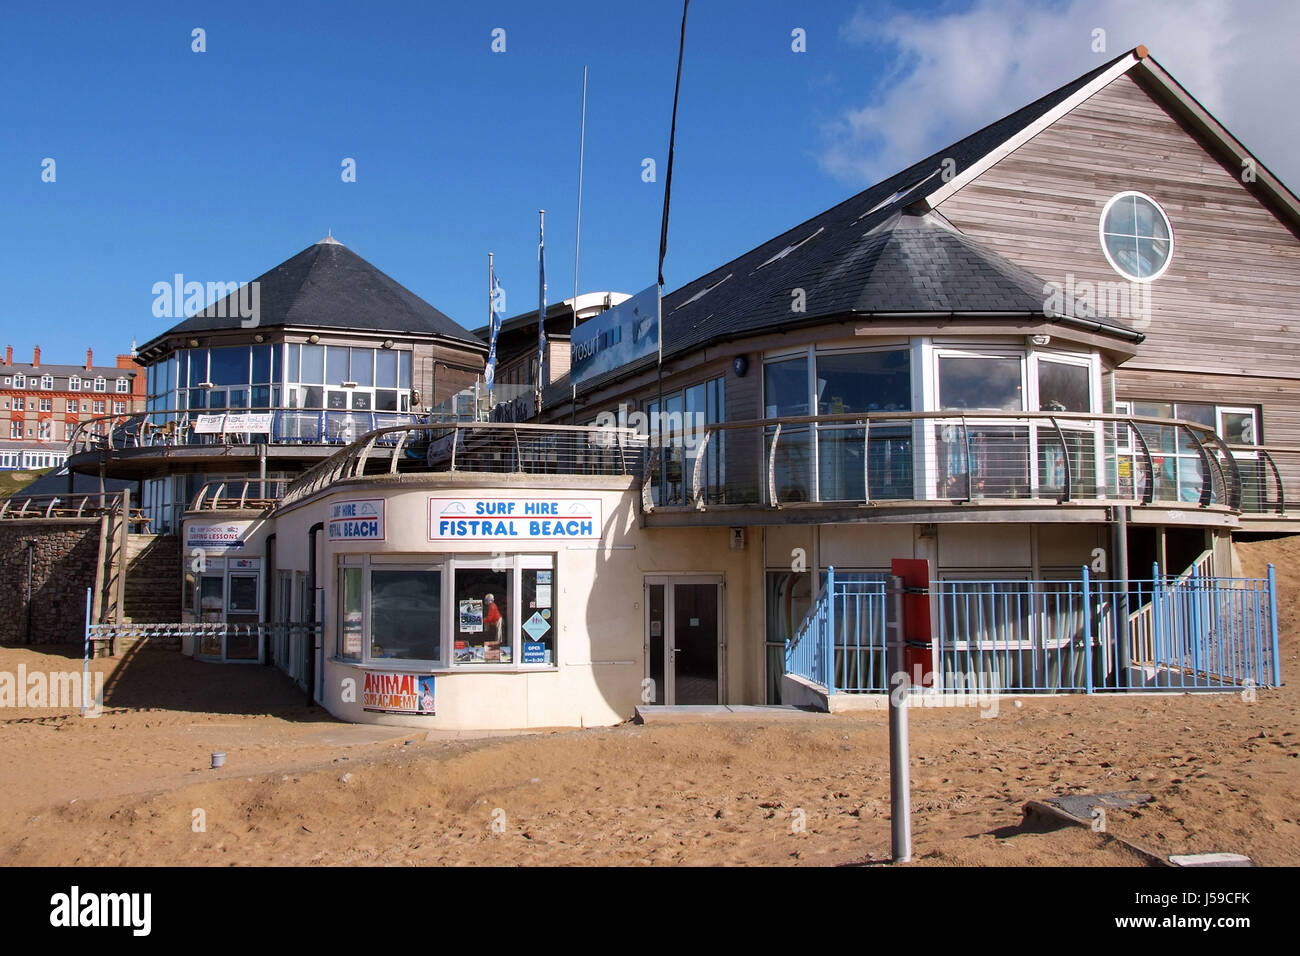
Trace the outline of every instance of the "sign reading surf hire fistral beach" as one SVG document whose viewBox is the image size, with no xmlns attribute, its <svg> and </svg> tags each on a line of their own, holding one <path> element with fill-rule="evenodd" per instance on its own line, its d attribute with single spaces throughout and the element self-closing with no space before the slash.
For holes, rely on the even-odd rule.
<svg viewBox="0 0 1300 956">
<path fill-rule="evenodd" d="M 601 499 L 560 497 L 554 498 L 431 498 L 429 506 L 429 540 L 455 540 L 550 539 L 600 539 L 602 525 Z"/>
<path fill-rule="evenodd" d="M 434 676 L 422 675 L 366 671 L 362 699 L 363 709 L 367 711 L 387 713 L 434 715 L 435 709 Z"/>
<path fill-rule="evenodd" d="M 356 540 L 377 541 L 385 541 L 385 503 L 383 499 L 349 499 L 332 503 L 328 525 L 328 540 L 333 541 L 352 541 Z"/>
</svg>

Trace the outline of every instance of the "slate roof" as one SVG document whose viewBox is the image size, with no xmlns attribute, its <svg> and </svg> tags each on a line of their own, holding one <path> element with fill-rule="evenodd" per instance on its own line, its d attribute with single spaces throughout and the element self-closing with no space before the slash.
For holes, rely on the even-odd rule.
<svg viewBox="0 0 1300 956">
<path fill-rule="evenodd" d="M 336 240 L 327 237 L 253 280 L 260 283 L 260 327 L 271 327 L 291 325 L 327 329 L 436 335 L 482 348 L 486 345 L 469 331 Z M 191 334 L 241 328 L 235 294 L 224 300 L 225 317 L 219 317 L 214 306 L 187 318 L 147 344 L 142 351 L 168 335 Z"/>
<path fill-rule="evenodd" d="M 720 342 L 848 316 L 866 318 L 879 313 L 1045 313 L 1044 281 L 953 228 L 938 213 L 920 214 L 908 207 L 977 162 L 1130 54 L 1126 53 L 920 161 L 664 296 L 662 306 L 663 358 L 667 359 Z M 1080 303 L 1072 303 L 1058 321 L 1107 332 L 1135 343 L 1144 337 L 1119 321 L 1099 317 Z M 566 376 L 547 388 L 545 405 L 567 400 L 571 387 Z M 584 385 L 584 391 L 629 374 L 627 366 Z M 792 289 L 804 289 L 805 312 L 792 311 Z"/>
</svg>

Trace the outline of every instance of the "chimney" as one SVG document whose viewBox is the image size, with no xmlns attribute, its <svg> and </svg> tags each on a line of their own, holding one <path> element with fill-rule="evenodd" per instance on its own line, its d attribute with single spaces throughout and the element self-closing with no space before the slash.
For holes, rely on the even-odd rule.
<svg viewBox="0 0 1300 956">
<path fill-rule="evenodd" d="M 7 345 L 6 350 L 4 364 L 6 366 L 12 365 L 12 352 L 13 350 L 11 345 Z"/>
<path fill-rule="evenodd" d="M 39 345 L 34 346 L 33 368 L 39 367 L 40 363 L 40 359 L 41 351 Z"/>
<path fill-rule="evenodd" d="M 88 347 L 86 354 L 86 371 L 92 371 L 93 359 L 92 349 Z"/>
</svg>

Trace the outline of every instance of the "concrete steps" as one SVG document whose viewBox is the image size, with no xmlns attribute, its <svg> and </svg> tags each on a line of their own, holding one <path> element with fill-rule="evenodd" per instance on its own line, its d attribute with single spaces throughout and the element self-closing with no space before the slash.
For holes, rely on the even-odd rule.
<svg viewBox="0 0 1300 956">
<path fill-rule="evenodd" d="M 127 568 L 124 604 L 124 621 L 132 623 L 160 623 L 180 621 L 181 607 L 181 575 L 180 544 L 178 535 L 149 535 L 129 534 L 126 550 Z"/>
</svg>

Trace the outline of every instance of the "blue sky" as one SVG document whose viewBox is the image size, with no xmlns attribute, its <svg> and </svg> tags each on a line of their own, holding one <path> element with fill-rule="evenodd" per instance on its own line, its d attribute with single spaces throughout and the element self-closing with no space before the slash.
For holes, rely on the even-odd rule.
<svg viewBox="0 0 1300 956">
<path fill-rule="evenodd" d="M 332 231 L 335 237 L 470 329 L 486 322 L 486 257 L 495 252 L 511 315 L 535 306 L 537 210 L 547 209 L 547 271 L 552 301 L 572 294 L 581 67 L 590 66 L 580 288 L 634 292 L 654 282 L 680 9 L 675 2 L 231 3 L 26 4 L 6 10 L 0 35 L 0 260 L 7 265 L 0 331 L 22 361 L 38 343 L 47 361 L 74 360 L 87 345 L 105 358 L 172 325 L 152 315 L 153 285 L 178 273 L 197 281 L 248 281 Z M 985 0 L 916 4 L 694 0 L 688 25 L 666 281 L 673 289 L 894 171 L 1141 42 L 1293 189 L 1300 178 L 1300 143 L 1292 110 L 1280 115 L 1273 89 L 1295 89 L 1300 73 L 1290 47 L 1300 23 L 1290 2 L 1209 0 L 1166 2 Z M 1107 30 L 1106 52 L 1091 51 L 1092 29 Z M 793 29 L 806 30 L 807 53 L 791 50 Z M 206 30 L 206 53 L 190 50 L 195 27 Z M 491 52 L 493 29 L 505 29 L 506 52 Z M 356 160 L 356 183 L 340 178 L 344 158 Z M 642 181 L 642 160 L 657 162 L 657 182 Z M 56 181 L 41 182 L 42 160 L 55 160 Z"/>
</svg>

